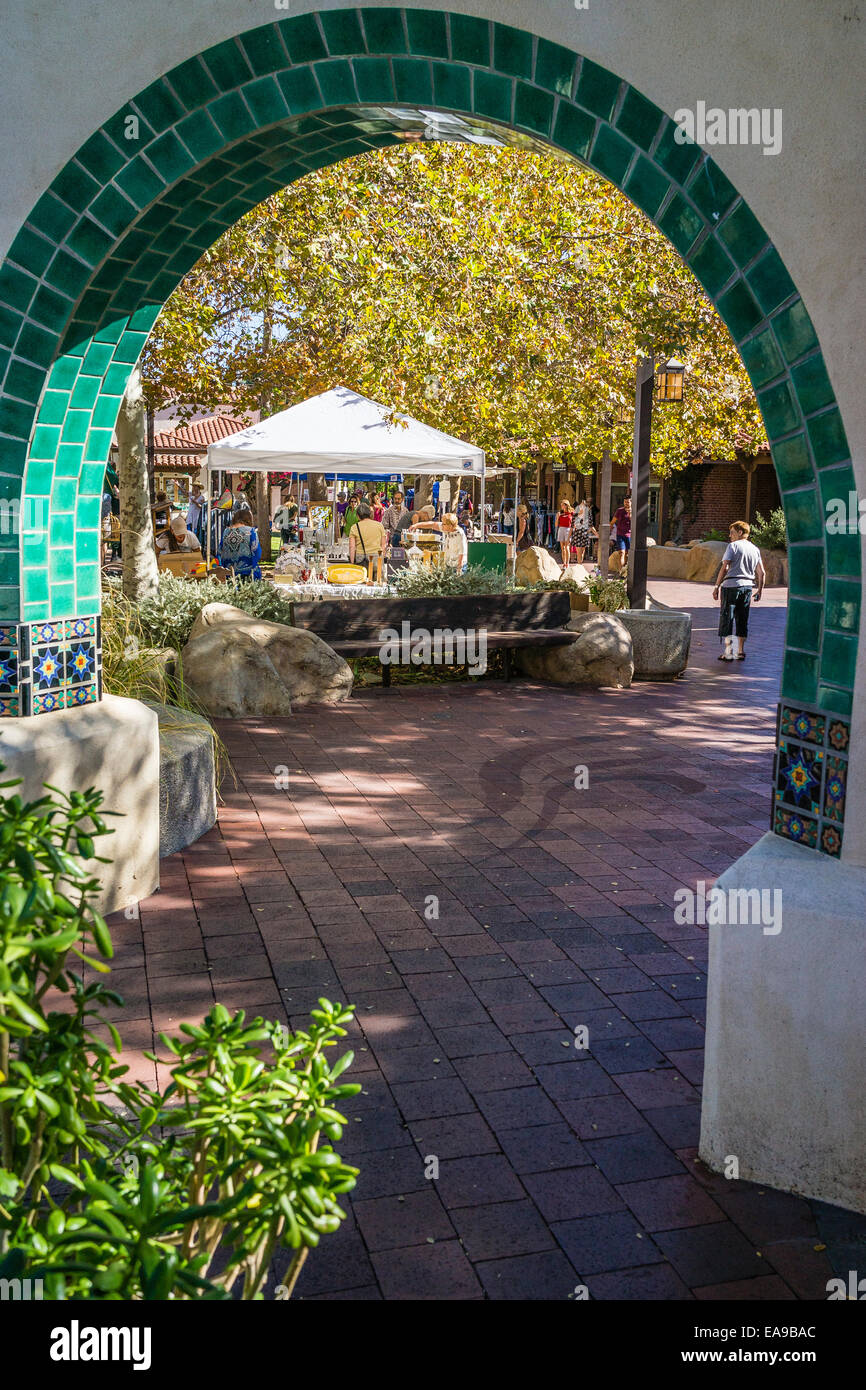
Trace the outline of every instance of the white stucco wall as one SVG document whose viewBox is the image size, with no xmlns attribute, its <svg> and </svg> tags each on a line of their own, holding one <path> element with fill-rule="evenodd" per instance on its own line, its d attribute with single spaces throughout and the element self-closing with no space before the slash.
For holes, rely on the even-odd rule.
<svg viewBox="0 0 866 1390">
<path fill-rule="evenodd" d="M 783 114 L 783 151 L 768 158 L 755 147 L 714 147 L 711 152 L 765 226 L 791 272 L 815 324 L 849 436 L 860 494 L 866 497 L 866 404 L 863 326 L 866 319 L 866 183 L 862 176 L 862 142 L 866 124 L 866 6 L 851 0 L 611 0 L 589 0 L 588 10 L 577 10 L 570 0 L 450 0 L 438 6 L 514 24 L 576 49 L 628 80 L 670 114 L 704 99 L 709 105 L 780 108 Z M 0 153 L 0 251 L 5 252 L 27 212 L 79 145 L 128 99 L 177 63 L 244 30 L 288 15 L 345 7 L 345 0 L 293 0 L 290 10 L 275 10 L 273 0 L 70 0 L 58 5 L 20 0 L 0 13 L 4 81 L 0 86 L 0 127 L 5 135 Z M 861 644 L 853 748 L 861 774 L 851 784 L 844 855 L 866 865 L 866 644 Z M 434 0 L 417 8 L 436 8 Z"/>
</svg>

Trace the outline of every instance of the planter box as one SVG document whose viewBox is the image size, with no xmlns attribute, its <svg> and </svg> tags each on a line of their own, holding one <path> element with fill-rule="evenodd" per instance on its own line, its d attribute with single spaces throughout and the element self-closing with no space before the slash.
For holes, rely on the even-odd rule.
<svg viewBox="0 0 866 1390">
<path fill-rule="evenodd" d="M 687 668 L 691 635 L 691 614 L 675 610 L 643 610 L 627 609 L 616 612 L 616 617 L 628 630 L 633 641 L 634 680 L 674 680 Z"/>
</svg>

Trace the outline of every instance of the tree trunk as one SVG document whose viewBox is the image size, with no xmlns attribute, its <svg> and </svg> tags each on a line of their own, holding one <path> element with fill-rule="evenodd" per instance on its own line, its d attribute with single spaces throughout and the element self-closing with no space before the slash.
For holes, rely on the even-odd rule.
<svg viewBox="0 0 866 1390">
<path fill-rule="evenodd" d="M 154 546 L 148 482 L 146 436 L 146 411 L 140 373 L 137 367 L 133 370 L 120 410 L 116 427 L 118 446 L 118 471 L 122 544 L 122 593 L 135 603 L 156 592 L 159 574 Z"/>
<path fill-rule="evenodd" d="M 430 475 L 420 475 L 415 477 L 415 494 L 413 508 L 416 513 L 424 506 L 432 506 L 433 488 L 435 478 Z"/>
<path fill-rule="evenodd" d="M 267 473 L 255 473 L 255 522 L 262 548 L 262 561 L 269 561 L 271 557 L 270 548 L 270 492 Z"/>
</svg>

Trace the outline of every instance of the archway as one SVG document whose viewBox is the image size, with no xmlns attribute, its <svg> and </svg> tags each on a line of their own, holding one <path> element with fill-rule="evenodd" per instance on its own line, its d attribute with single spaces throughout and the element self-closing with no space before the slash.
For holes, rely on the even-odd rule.
<svg viewBox="0 0 866 1390">
<path fill-rule="evenodd" d="M 105 463 L 125 383 L 162 305 L 179 280 L 217 236 L 270 193 L 309 171 L 423 129 L 436 139 L 455 135 L 461 121 L 492 123 L 505 141 L 540 140 L 587 164 L 624 191 L 666 234 L 705 288 L 732 333 L 755 387 L 772 446 L 790 537 L 790 604 L 780 707 L 773 830 L 834 857 L 840 855 L 859 621 L 861 561 L 858 535 L 825 533 L 824 502 L 854 492 L 855 482 L 843 424 L 810 317 L 770 237 L 720 168 L 698 146 L 678 143 L 674 121 L 638 91 L 595 62 L 525 31 L 463 15 L 382 7 L 279 18 L 180 64 L 135 97 L 89 138 L 32 209 L 0 272 L 0 346 L 2 357 L 3 500 L 25 518 L 22 533 L 0 537 L 0 715 L 42 714 L 99 700 L 99 507 Z M 783 774 L 798 762 L 807 769 L 807 784 Z"/>
</svg>

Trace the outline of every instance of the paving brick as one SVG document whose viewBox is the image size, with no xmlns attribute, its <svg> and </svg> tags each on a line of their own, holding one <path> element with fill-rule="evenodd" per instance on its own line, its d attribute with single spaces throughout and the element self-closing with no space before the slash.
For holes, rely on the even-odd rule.
<svg viewBox="0 0 866 1390">
<path fill-rule="evenodd" d="M 652 1178 L 683 1174 L 683 1165 L 673 1152 L 653 1133 L 641 1133 L 587 1141 L 586 1148 L 592 1160 L 613 1184 L 626 1183 L 643 1177 Z"/>
<path fill-rule="evenodd" d="M 523 1179 L 525 1186 L 544 1217 L 549 1221 L 554 1222 L 624 1210 L 624 1203 L 601 1173 L 592 1167 L 580 1167 L 553 1172 L 525 1175 Z"/>
<path fill-rule="evenodd" d="M 708 1224 L 726 1219 L 725 1212 L 693 1178 L 687 1175 L 676 1174 L 646 1180 L 630 1181 L 617 1186 L 617 1191 L 647 1231 L 667 1230 Z"/>
<path fill-rule="evenodd" d="M 436 1187 L 443 1202 L 448 1209 L 489 1204 L 523 1199 L 526 1195 L 522 1186 L 505 1158 L 500 1155 L 483 1155 L 478 1157 L 451 1159 L 440 1163 L 440 1174 Z"/>
<path fill-rule="evenodd" d="M 687 1284 L 692 1288 L 760 1276 L 770 1272 L 766 1263 L 757 1255 L 755 1245 L 747 1240 L 730 1222 L 716 1222 L 710 1225 L 655 1233 L 655 1239 L 665 1256 Z"/>
<path fill-rule="evenodd" d="M 372 1255 L 372 1263 L 385 1300 L 468 1300 L 482 1298 L 482 1291 L 472 1267 L 457 1240 L 432 1245 L 424 1244 L 405 1249 L 385 1251 Z"/>
<path fill-rule="evenodd" d="M 592 1275 L 662 1262 L 663 1256 L 647 1232 L 641 1229 L 638 1223 L 630 1213 L 615 1212 L 553 1224 L 551 1229 L 565 1253 L 584 1280 Z"/>
<path fill-rule="evenodd" d="M 579 1282 L 576 1272 L 561 1251 L 552 1251 L 484 1262 L 476 1266 L 476 1271 L 490 1300 L 519 1301 L 565 1301 L 572 1297 Z"/>
<path fill-rule="evenodd" d="M 391 1195 L 369 1200 L 353 1201 L 353 1212 L 369 1252 L 401 1248 L 437 1240 L 446 1240 L 454 1236 L 454 1229 L 432 1185 L 428 1182 L 426 1190 L 398 1196 Z"/>
<path fill-rule="evenodd" d="M 555 1249 L 555 1242 L 547 1225 L 529 1200 L 517 1200 L 498 1204 L 460 1208 L 452 1211 L 452 1219 L 468 1256 L 472 1262 L 524 1255 L 536 1252 Z"/>
<path fill-rule="evenodd" d="M 549 1124 L 532 1126 L 528 1128 L 497 1130 L 497 1137 L 505 1154 L 518 1174 L 549 1171 L 577 1166 L 590 1162 L 589 1154 L 568 1125 L 561 1121 Z"/>
</svg>

